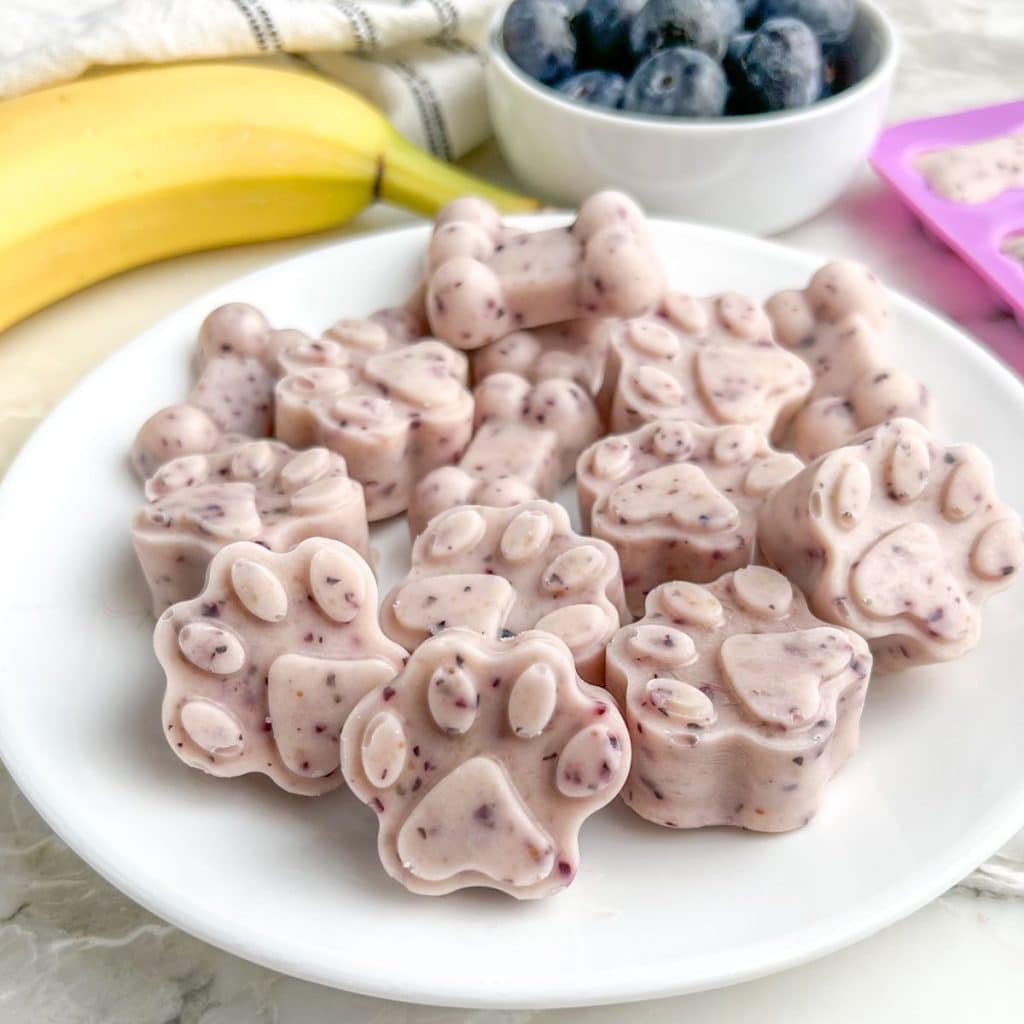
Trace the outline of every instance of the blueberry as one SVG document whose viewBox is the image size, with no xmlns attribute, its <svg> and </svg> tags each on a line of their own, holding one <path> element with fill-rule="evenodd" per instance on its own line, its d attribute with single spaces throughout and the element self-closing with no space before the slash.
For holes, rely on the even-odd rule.
<svg viewBox="0 0 1024 1024">
<path fill-rule="evenodd" d="M 854 54 L 848 46 L 823 46 L 823 77 L 822 98 L 838 94 L 856 82 L 858 77 L 856 59 Z"/>
<path fill-rule="evenodd" d="M 823 73 L 821 49 L 817 39 L 804 22 L 790 18 L 767 20 L 754 34 L 741 57 L 743 81 L 742 90 L 749 99 L 752 111 L 775 111 L 807 106 L 820 97 Z"/>
<path fill-rule="evenodd" d="M 745 31 L 734 35 L 729 42 L 722 64 L 729 86 L 727 114 L 743 114 L 755 112 L 755 107 L 749 95 L 742 60 L 754 33 Z"/>
<path fill-rule="evenodd" d="M 514 0 L 505 15 L 502 32 L 503 45 L 510 59 L 535 80 L 548 84 L 554 84 L 570 75 L 574 68 L 576 44 L 570 28 L 568 9 L 558 0 Z"/>
<path fill-rule="evenodd" d="M 641 63 L 628 83 L 623 104 L 625 110 L 647 114 L 684 117 L 716 117 L 724 112 L 728 88 L 724 72 L 718 63 L 702 51 L 684 47 L 678 47 L 658 52 Z"/>
<path fill-rule="evenodd" d="M 616 109 L 621 106 L 626 87 L 626 80 L 620 74 L 594 69 L 571 76 L 556 87 L 569 98 L 576 101 L 609 108 Z"/>
<path fill-rule="evenodd" d="M 598 68 L 606 70 L 626 70 L 632 67 L 629 50 L 629 30 L 634 16 L 643 4 L 645 0 L 586 0 L 578 14 L 571 20 L 572 29 L 576 37 L 578 50 L 577 66 L 583 68 Z"/>
<path fill-rule="evenodd" d="M 719 62 L 725 54 L 728 40 L 740 28 L 741 18 L 737 0 L 649 0 L 632 20 L 628 41 L 633 59 L 638 62 L 659 50 L 680 46 L 702 51 Z"/>
<path fill-rule="evenodd" d="M 837 44 L 847 39 L 851 31 L 856 11 L 856 0 L 764 0 L 762 16 L 766 19 L 780 17 L 791 17 L 804 21 L 817 36 L 822 44 Z"/>
<path fill-rule="evenodd" d="M 752 22 L 756 20 L 762 0 L 738 0 L 738 4 L 744 25 Z"/>
</svg>

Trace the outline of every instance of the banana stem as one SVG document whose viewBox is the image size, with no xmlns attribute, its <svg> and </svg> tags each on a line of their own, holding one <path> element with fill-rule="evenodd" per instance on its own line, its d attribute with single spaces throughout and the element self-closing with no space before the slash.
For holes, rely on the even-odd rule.
<svg viewBox="0 0 1024 1024">
<path fill-rule="evenodd" d="M 468 195 L 476 195 L 492 203 L 500 210 L 507 213 L 528 212 L 538 209 L 541 204 L 537 200 L 510 192 L 459 170 L 452 165 L 437 159 L 415 146 L 396 132 L 392 132 L 381 160 L 377 190 L 379 198 L 431 217 L 450 200 Z"/>
</svg>

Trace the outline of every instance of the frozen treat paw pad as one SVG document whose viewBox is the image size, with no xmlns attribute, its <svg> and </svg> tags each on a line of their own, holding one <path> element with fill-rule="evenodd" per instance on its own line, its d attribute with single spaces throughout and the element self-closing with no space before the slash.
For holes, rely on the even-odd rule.
<svg viewBox="0 0 1024 1024">
<path fill-rule="evenodd" d="M 783 831 L 803 826 L 817 811 L 827 782 L 856 748 L 860 716 L 872 663 L 867 643 L 851 630 L 828 625 L 810 613 L 802 596 L 783 576 L 768 568 L 750 567 L 726 575 L 705 586 L 676 581 L 660 585 L 648 594 L 644 619 L 619 630 L 608 647 L 606 684 L 623 709 L 632 739 L 632 768 L 623 792 L 627 803 L 641 816 L 668 827 L 685 828 L 727 824 L 763 831 Z"/>
<path fill-rule="evenodd" d="M 519 898 L 539 898 L 565 887 L 575 876 L 579 863 L 578 832 L 584 820 L 616 796 L 629 770 L 630 750 L 625 724 L 607 693 L 580 680 L 566 645 L 546 633 L 528 631 L 512 639 L 495 640 L 456 627 L 421 644 L 397 679 L 366 694 L 351 714 L 342 733 L 342 771 L 353 792 L 378 814 L 379 852 L 386 872 L 415 893 L 437 895 L 472 886 L 494 887 Z"/>
<path fill-rule="evenodd" d="M 414 537 L 439 513 L 464 503 L 506 507 L 537 497 L 552 498 L 560 485 L 572 475 L 578 455 L 603 432 L 593 397 L 573 380 L 555 378 L 534 384 L 519 374 L 499 372 L 487 376 L 475 389 L 475 435 L 456 465 L 440 467 L 418 483 L 407 516 Z"/>
<path fill-rule="evenodd" d="M 226 435 L 212 452 L 185 456 L 165 462 L 145 484 L 148 503 L 139 510 L 132 523 L 133 543 L 151 592 L 156 615 L 171 604 L 193 597 L 202 587 L 207 565 L 215 553 L 231 542 L 249 539 L 271 550 L 285 551 L 307 537 L 320 536 L 343 541 L 363 555 L 368 554 L 368 527 L 362 487 L 348 476 L 345 460 L 324 448 L 311 448 L 299 453 L 279 442 Z M 240 592 L 253 610 L 262 606 L 264 616 L 273 615 L 283 596 L 275 590 L 267 571 L 254 564 L 233 569 L 246 583 Z"/>
<path fill-rule="evenodd" d="M 608 322 L 605 330 L 618 376 L 611 401 L 610 422 L 613 431 L 626 432 L 654 419 L 669 416 L 709 426 L 745 424 L 765 434 L 782 429 L 811 390 L 811 373 L 797 356 L 775 343 L 765 311 L 751 299 L 732 293 L 702 299 L 669 292 L 657 314 L 621 323 Z"/>
<path fill-rule="evenodd" d="M 865 267 L 849 261 L 835 261 L 819 268 L 803 291 L 789 290 L 775 294 L 765 305 L 779 341 L 806 362 L 816 380 L 807 403 L 795 416 L 786 444 L 807 462 L 844 444 L 861 431 L 896 417 L 911 417 L 929 426 L 934 416 L 931 396 L 923 385 L 906 372 L 892 366 L 885 335 L 888 324 L 888 302 L 879 279 Z"/>
<path fill-rule="evenodd" d="M 574 652 L 580 674 L 590 681 L 601 682 L 604 646 L 625 613 L 621 576 L 615 550 L 604 541 L 579 536 L 572 531 L 566 509 L 547 501 L 534 500 L 505 508 L 478 506 L 454 508 L 435 516 L 413 544 L 411 572 L 385 598 L 380 619 L 387 633 L 410 650 L 432 635 L 452 626 L 467 627 L 487 637 L 507 637 L 535 627 L 559 634 Z"/>
<path fill-rule="evenodd" d="M 281 358 L 288 371 L 278 382 L 275 393 L 275 434 L 296 448 L 319 444 L 343 456 L 353 477 L 364 485 L 368 517 L 373 522 L 406 510 L 417 481 L 436 467 L 451 465 L 464 450 L 472 434 L 473 400 L 466 386 L 468 363 L 465 356 L 431 338 L 412 342 L 396 339 L 384 332 L 383 345 L 367 345 L 365 336 L 352 339 L 350 330 L 343 341 L 321 340 L 316 343 L 321 352 L 332 346 L 338 352 L 324 365 L 302 366 L 293 352 Z M 378 324 L 368 323 L 378 334 L 384 329 Z"/>
<path fill-rule="evenodd" d="M 803 467 L 794 455 L 774 451 L 761 431 L 742 425 L 709 427 L 690 421 L 665 418 L 653 421 L 633 432 L 604 439 L 587 449 L 578 460 L 576 477 L 582 515 L 592 534 L 610 542 L 619 554 L 629 607 L 636 615 L 642 612 L 645 596 L 655 585 L 670 580 L 708 581 L 751 561 L 757 512 L 769 493 Z"/>
<path fill-rule="evenodd" d="M 244 541 L 223 548 L 211 560 L 205 589 L 193 599 L 175 604 L 160 616 L 154 635 L 155 651 L 166 676 L 163 716 L 166 737 L 175 753 L 188 765 L 222 777 L 261 771 L 290 792 L 313 796 L 339 786 L 339 735 L 348 713 L 367 691 L 391 680 L 403 665 L 407 653 L 381 633 L 376 614 L 377 589 L 371 571 L 356 552 L 336 540 L 308 539 L 284 554 Z"/>
<path fill-rule="evenodd" d="M 855 629 L 870 641 L 878 672 L 958 658 L 976 645 L 980 632 L 982 603 L 989 595 L 1008 586 L 1024 561 L 1020 519 L 997 495 L 988 460 L 969 445 L 942 446 L 915 420 L 896 419 L 858 435 L 850 444 L 820 458 L 776 490 L 761 509 L 759 540 L 765 559 L 786 573 L 807 595 L 812 610 L 826 620 Z"/>
<path fill-rule="evenodd" d="M 546 380 L 561 379 L 573 381 L 588 394 L 596 397 L 604 386 L 608 349 L 608 339 L 601 318 L 583 318 L 526 331 L 517 331 L 471 353 L 473 380 L 478 384 L 491 375 L 502 372 L 514 373 L 536 384 Z"/>
</svg>

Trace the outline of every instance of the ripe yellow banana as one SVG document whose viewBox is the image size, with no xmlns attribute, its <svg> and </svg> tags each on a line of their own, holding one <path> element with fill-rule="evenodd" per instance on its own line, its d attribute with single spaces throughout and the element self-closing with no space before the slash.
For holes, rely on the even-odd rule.
<svg viewBox="0 0 1024 1024">
<path fill-rule="evenodd" d="M 535 209 L 536 203 L 481 182 L 426 154 L 398 135 L 379 110 L 352 92 L 311 74 L 239 63 L 196 63 L 110 72 L 0 103 L 0 330 L 61 297 L 122 270 L 181 253 L 314 231 L 346 221 L 379 197 L 429 215 L 455 196 L 479 193 L 507 211 Z"/>
</svg>

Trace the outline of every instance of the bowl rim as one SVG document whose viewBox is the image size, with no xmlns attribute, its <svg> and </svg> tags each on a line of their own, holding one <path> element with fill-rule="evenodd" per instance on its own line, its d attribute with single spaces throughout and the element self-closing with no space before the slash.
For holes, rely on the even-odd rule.
<svg viewBox="0 0 1024 1024">
<path fill-rule="evenodd" d="M 621 127 L 630 124 L 663 132 L 705 132 L 709 134 L 723 134 L 736 129 L 767 130 L 783 125 L 825 118 L 846 108 L 892 79 L 899 60 L 901 47 L 895 23 L 874 0 L 857 0 L 857 10 L 867 16 L 879 33 L 881 52 L 876 65 L 862 78 L 840 93 L 794 110 L 703 118 L 672 117 L 608 110 L 567 99 L 556 89 L 533 79 L 518 67 L 506 53 L 500 39 L 502 26 L 509 3 L 502 4 L 492 18 L 486 39 L 488 62 L 500 67 L 503 73 L 539 99 L 568 113 Z"/>
</svg>

